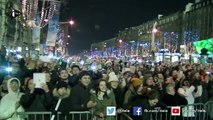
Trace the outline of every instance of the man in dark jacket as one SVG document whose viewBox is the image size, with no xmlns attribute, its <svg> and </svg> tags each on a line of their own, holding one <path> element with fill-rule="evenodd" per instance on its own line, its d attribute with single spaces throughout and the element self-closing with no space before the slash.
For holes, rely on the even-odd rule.
<svg viewBox="0 0 213 120">
<path fill-rule="evenodd" d="M 72 88 L 73 87 L 78 84 L 79 80 L 80 67 L 77 65 L 73 65 L 71 68 L 72 72 L 72 76 L 69 77 L 69 84 Z"/>
<path fill-rule="evenodd" d="M 90 90 L 91 90 L 89 86 L 90 86 L 91 78 L 90 74 L 86 71 L 82 71 L 79 75 L 79 79 L 80 81 L 77 85 L 73 87 L 71 94 L 71 103 L 72 103 L 70 107 L 71 107 L 72 111 L 88 111 L 88 110 L 96 105 L 97 104 L 92 101 L 90 101 Z M 86 118 L 83 114 L 83 117 L 81 114 L 81 119 L 84 120 L 82 119 Z M 79 119 L 79 116 L 75 116 L 75 118 L 76 120 Z"/>
<path fill-rule="evenodd" d="M 169 83 L 166 87 L 166 92 L 162 99 L 162 102 L 166 104 L 168 106 L 176 106 L 187 105 L 187 100 L 183 97 L 182 97 L 177 94 L 176 94 L 174 85 L 170 84 Z M 167 119 L 171 118 L 174 119 L 179 120 L 183 119 L 181 118 L 182 114 L 181 116 L 177 116 L 175 117 L 171 116 L 171 108 L 168 108 Z"/>
<path fill-rule="evenodd" d="M 155 109 L 154 109 L 159 101 L 159 93 L 155 90 L 150 90 L 150 92 L 149 90 L 145 96 L 143 95 L 139 95 L 133 98 L 132 103 L 133 108 L 130 110 L 133 110 L 132 113 L 133 116 L 131 117 L 135 120 L 149 120 L 153 119 L 154 115 L 158 112 L 155 112 Z M 140 109 L 138 108 L 141 107 Z"/>
</svg>

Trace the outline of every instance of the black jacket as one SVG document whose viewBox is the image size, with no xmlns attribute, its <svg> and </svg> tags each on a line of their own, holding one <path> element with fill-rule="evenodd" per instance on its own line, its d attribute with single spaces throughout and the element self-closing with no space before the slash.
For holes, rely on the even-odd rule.
<svg viewBox="0 0 213 120">
<path fill-rule="evenodd" d="M 162 102 L 166 104 L 168 106 L 174 106 L 187 105 L 187 100 L 183 97 L 182 97 L 177 94 L 176 94 L 173 96 L 167 93 L 166 92 L 162 99 Z"/>
<path fill-rule="evenodd" d="M 180 96 L 177 94 L 174 95 L 174 96 L 167 93 L 166 92 L 162 99 L 162 102 L 166 104 L 166 105 L 171 107 L 172 106 L 177 106 L 186 105 L 188 104 L 186 99 L 185 98 Z M 170 112 L 171 114 L 171 108 L 168 108 L 168 111 L 167 115 L 162 118 L 165 119 L 166 119 L 166 116 L 167 116 L 167 119 L 170 119 L 182 120 L 182 115 L 178 116 L 171 116 Z"/>
<path fill-rule="evenodd" d="M 20 100 L 20 104 L 24 107 L 26 111 L 47 111 L 48 109 L 52 104 L 52 99 L 53 101 L 52 97 L 53 98 L 51 93 L 49 92 L 45 93 L 43 90 L 39 89 L 35 89 L 34 93 L 31 94 L 28 90 L 26 93 L 27 94 L 22 95 L 21 99 Z"/>
<path fill-rule="evenodd" d="M 90 87 L 87 87 L 83 86 L 81 82 L 80 81 L 77 85 L 72 88 L 71 95 L 71 107 L 72 111 L 85 111 L 90 110 L 87 108 L 87 104 L 90 99 Z"/>
<path fill-rule="evenodd" d="M 136 95 L 138 96 L 134 96 L 132 100 L 132 107 L 131 111 L 132 109 L 131 115 L 133 115 L 132 118 L 135 120 L 151 120 L 151 113 L 145 112 L 143 111 L 146 110 L 152 110 L 155 108 L 151 106 L 150 105 L 148 101 L 147 97 L 140 95 Z M 142 110 L 142 116 L 135 116 L 133 114 L 134 110 L 133 112 L 133 107 L 135 107 L 135 106 L 139 107 L 143 107 L 142 108 L 141 112 Z"/>
<path fill-rule="evenodd" d="M 68 77 L 70 87 L 72 88 L 77 85 L 79 80 L 79 76 L 77 75 L 72 75 L 74 76 L 69 76 L 69 79 Z"/>
<path fill-rule="evenodd" d="M 123 108 L 124 96 L 124 90 L 120 88 L 116 88 L 118 89 L 113 89 L 113 91 L 115 96 L 116 104 L 116 108 L 119 109 L 119 108 Z"/>
</svg>

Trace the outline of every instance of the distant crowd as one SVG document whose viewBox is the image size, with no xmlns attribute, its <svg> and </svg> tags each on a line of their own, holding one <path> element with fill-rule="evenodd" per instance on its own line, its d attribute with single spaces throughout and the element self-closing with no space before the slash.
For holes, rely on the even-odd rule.
<svg viewBox="0 0 213 120">
<path fill-rule="evenodd" d="M 143 112 L 143 116 L 132 116 L 133 111 L 133 106 L 143 106 L 143 109 L 153 110 L 156 106 L 166 110 L 167 106 L 178 106 L 199 103 L 205 103 L 213 100 L 213 66 L 210 64 L 193 64 L 177 62 L 175 63 L 159 63 L 153 64 L 138 62 L 137 61 L 133 63 L 127 60 L 114 59 L 110 58 L 88 58 L 84 60 L 80 58 L 74 62 L 66 62 L 62 60 L 53 60 L 49 62 L 44 62 L 40 60 L 34 60 L 26 58 L 17 59 L 15 56 L 6 58 L 4 64 L 1 64 L 0 77 L 0 119 L 6 119 L 10 120 L 17 117 L 16 112 L 31 112 L 54 111 L 54 110 L 59 99 L 61 100 L 58 111 L 62 112 L 63 116 L 70 117 L 72 117 L 67 114 L 71 111 L 91 111 L 92 115 L 89 117 L 93 117 L 96 119 L 115 120 L 115 116 L 107 116 L 106 106 L 116 106 L 118 113 L 123 109 L 127 109 L 130 110 L 130 116 L 135 120 L 151 120 L 151 114 Z M 41 84 L 40 87 L 36 87 L 34 80 L 34 73 L 45 73 L 46 82 Z M 196 116 L 193 112 L 189 114 L 182 114 L 180 119 L 185 117 L 192 118 Z M 11 67 L 12 71 L 5 71 L 6 67 Z M 80 116 L 75 116 L 77 120 Z M 86 116 L 81 116 L 84 120 Z M 193 107 L 189 109 L 194 109 Z"/>
</svg>

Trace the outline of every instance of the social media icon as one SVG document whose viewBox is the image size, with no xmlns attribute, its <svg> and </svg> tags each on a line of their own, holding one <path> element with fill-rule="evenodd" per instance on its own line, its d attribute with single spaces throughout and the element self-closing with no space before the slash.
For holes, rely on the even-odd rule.
<svg viewBox="0 0 213 120">
<path fill-rule="evenodd" d="M 114 106 L 108 106 L 107 109 L 107 115 L 110 116 L 115 116 L 116 114 L 116 107 Z"/>
<path fill-rule="evenodd" d="M 133 109 L 133 115 L 136 116 L 142 116 L 142 107 L 140 106 L 134 106 Z"/>
<path fill-rule="evenodd" d="M 180 116 L 180 107 L 172 107 L 171 110 L 171 115 L 174 116 Z"/>
</svg>

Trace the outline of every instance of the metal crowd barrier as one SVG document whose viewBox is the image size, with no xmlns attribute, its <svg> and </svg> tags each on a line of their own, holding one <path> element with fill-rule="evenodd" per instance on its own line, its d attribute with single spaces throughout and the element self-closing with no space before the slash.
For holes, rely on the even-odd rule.
<svg viewBox="0 0 213 120">
<path fill-rule="evenodd" d="M 150 112 L 150 119 L 148 120 L 213 120 L 213 101 L 210 101 L 204 104 L 202 103 L 191 104 L 184 106 L 180 106 L 180 115 L 178 116 L 172 116 L 171 113 L 171 106 L 167 106 L 167 108 L 163 113 L 161 108 L 156 108 L 156 111 L 154 112 Z M 104 120 L 104 118 L 102 119 L 94 117 L 90 111 L 83 111 L 81 112 L 77 111 L 73 111 L 68 114 L 63 114 L 59 112 L 57 114 L 55 118 L 55 120 Z M 50 120 L 51 116 L 52 116 L 52 112 L 26 112 L 22 113 L 18 113 L 19 116 L 25 120 Z M 126 113 L 119 113 L 121 114 L 117 114 L 115 117 L 116 120 L 133 120 L 134 118 L 135 117 L 130 117 L 130 114 Z"/>
<path fill-rule="evenodd" d="M 90 111 L 86 111 L 78 112 L 73 111 L 71 112 L 67 115 L 61 114 L 63 113 L 58 112 L 55 118 L 55 120 L 97 120 L 97 118 L 93 117 Z M 18 113 L 19 117 L 24 120 L 50 120 L 52 115 L 52 112 L 21 112 L 23 113 Z M 119 114 L 113 118 L 115 118 L 115 120 L 134 120 L 126 113 L 121 113 Z M 104 118 L 102 119 L 98 118 L 98 120 L 104 120 Z"/>
<path fill-rule="evenodd" d="M 213 101 L 209 101 L 205 103 L 205 105 L 206 115 L 205 120 L 213 120 Z"/>
<path fill-rule="evenodd" d="M 68 114 L 63 114 L 60 112 L 57 113 L 55 119 L 56 120 L 91 120 L 91 113 L 88 111 L 80 111 L 82 112 L 77 111 L 73 111 Z M 23 113 L 18 113 L 19 117 L 24 120 L 50 120 L 52 115 L 53 115 L 52 112 L 21 112 Z"/>
</svg>

